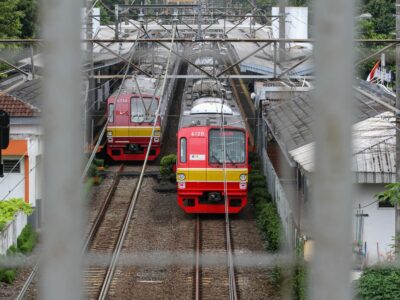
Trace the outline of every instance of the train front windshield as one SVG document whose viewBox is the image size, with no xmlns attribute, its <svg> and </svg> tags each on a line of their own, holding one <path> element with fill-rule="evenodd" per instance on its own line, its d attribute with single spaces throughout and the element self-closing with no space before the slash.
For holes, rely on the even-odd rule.
<svg viewBox="0 0 400 300">
<path fill-rule="evenodd" d="M 245 153 L 246 149 L 245 138 L 245 132 L 238 130 L 229 130 L 211 129 L 209 133 L 209 163 L 217 163 L 221 164 L 225 162 L 234 164 L 241 163 L 245 163 Z M 225 142 L 225 159 L 224 156 L 224 140 Z"/>
<path fill-rule="evenodd" d="M 156 98 L 145 98 L 144 96 L 142 100 L 138 97 L 133 97 L 135 98 L 131 98 L 131 121 L 135 123 L 148 122 L 153 122 L 154 120 L 156 111 L 158 106 L 158 102 Z"/>
</svg>

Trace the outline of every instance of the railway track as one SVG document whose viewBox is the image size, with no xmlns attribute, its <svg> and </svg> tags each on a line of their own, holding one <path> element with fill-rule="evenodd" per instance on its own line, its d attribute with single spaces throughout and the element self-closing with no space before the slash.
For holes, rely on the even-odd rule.
<svg viewBox="0 0 400 300">
<path fill-rule="evenodd" d="M 110 264 L 116 248 L 121 241 L 123 229 L 130 220 L 128 216 L 128 211 L 131 205 L 133 197 L 132 197 L 137 185 L 137 179 L 127 178 L 121 178 L 118 175 L 115 181 L 107 196 L 100 218 L 95 221 L 93 225 L 85 246 L 85 250 L 89 255 L 94 254 L 98 254 L 105 255 L 109 260 L 105 264 L 109 267 L 99 266 L 91 266 L 86 269 L 84 273 L 86 295 L 88 299 L 99 299 L 106 296 L 107 290 L 107 286 L 113 275 L 113 272 L 110 272 Z"/>
<path fill-rule="evenodd" d="M 231 233 L 227 226 L 225 219 L 221 216 L 197 216 L 195 228 L 195 255 L 194 284 L 194 299 L 198 300 L 219 299 L 226 299 L 237 300 L 238 296 L 236 287 L 237 283 L 235 277 L 233 265 L 230 265 L 229 256 L 232 256 L 233 250 L 229 245 L 231 242 Z M 211 256 L 216 255 L 216 264 L 210 264 L 204 259 L 204 255 Z M 225 259 L 226 266 L 220 259 Z"/>
<path fill-rule="evenodd" d="M 120 165 L 112 174 L 112 179 L 111 183 L 103 183 L 104 187 L 108 189 L 105 199 L 98 205 L 96 202 L 89 210 L 89 215 L 93 210 L 97 213 L 91 217 L 89 216 L 90 220 L 88 230 L 86 234 L 87 237 L 85 241 L 82 249 L 83 253 L 88 249 L 88 247 L 93 240 L 104 217 L 113 195 L 115 192 L 118 183 L 120 179 L 120 175 L 123 170 L 123 165 Z M 39 267 L 38 262 L 33 268 L 16 299 L 20 300 L 28 298 L 37 298 L 37 295 L 28 295 L 32 293 L 32 285 L 36 284 L 35 280 Z"/>
</svg>

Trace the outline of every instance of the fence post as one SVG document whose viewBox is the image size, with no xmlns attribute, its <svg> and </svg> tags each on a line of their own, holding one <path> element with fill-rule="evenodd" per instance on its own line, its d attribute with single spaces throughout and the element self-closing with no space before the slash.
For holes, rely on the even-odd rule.
<svg viewBox="0 0 400 300">
<path fill-rule="evenodd" d="M 314 241 L 314 253 L 311 269 L 310 290 L 310 299 L 341 300 L 351 299 L 351 284 L 350 275 L 352 262 L 351 233 L 352 194 L 351 151 L 352 144 L 351 137 L 353 66 L 353 2 L 346 0 L 316 0 L 315 5 L 315 34 L 316 40 L 314 52 L 316 67 L 315 122 L 315 171 L 313 183 L 314 194 L 312 199 L 311 224 L 309 230 Z"/>
<path fill-rule="evenodd" d="M 82 60 L 80 40 L 81 20 L 81 1 L 44 0 L 42 4 L 43 20 L 43 34 L 45 39 L 44 54 L 44 106 L 43 113 L 44 135 L 44 201 L 45 205 L 43 258 L 41 290 L 41 299 L 80 299 L 82 282 L 80 268 L 81 239 L 82 189 L 80 180 L 82 167 L 82 135 L 83 131 L 82 124 L 81 73 L 80 68 Z"/>
</svg>

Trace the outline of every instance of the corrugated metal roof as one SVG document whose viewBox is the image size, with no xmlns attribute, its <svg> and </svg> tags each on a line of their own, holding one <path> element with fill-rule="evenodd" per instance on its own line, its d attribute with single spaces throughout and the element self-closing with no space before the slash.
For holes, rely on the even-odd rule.
<svg viewBox="0 0 400 300">
<path fill-rule="evenodd" d="M 293 93 L 291 97 L 285 100 L 274 102 L 268 107 L 264 109 L 264 119 L 267 123 L 270 131 L 273 135 L 284 151 L 288 152 L 314 141 L 312 131 L 314 122 L 313 109 L 313 100 L 311 96 L 311 92 L 305 92 L 301 93 Z M 355 91 L 355 97 L 354 122 L 358 122 L 375 116 L 388 110 L 365 95 Z"/>
<path fill-rule="evenodd" d="M 356 181 L 362 183 L 386 183 L 395 182 L 395 148 L 396 144 L 395 133 L 395 120 L 393 112 L 385 112 L 376 116 L 357 123 L 353 127 L 353 170 L 355 173 Z M 314 172 L 314 143 L 312 142 L 288 152 L 292 157 L 306 172 Z"/>
<path fill-rule="evenodd" d="M 255 54 L 249 57 L 240 64 L 240 68 L 241 72 L 251 72 L 264 75 L 274 75 L 274 45 L 270 44 Z M 277 64 L 276 69 L 278 74 L 287 69 L 311 54 L 311 50 L 307 48 L 297 45 L 294 46 L 286 50 L 285 56 L 286 60 Z M 239 60 L 242 59 L 264 45 L 266 43 L 230 43 L 234 48 Z M 301 64 L 288 73 L 292 76 L 300 76 L 311 75 L 313 72 L 313 60 L 311 57 L 310 59 Z M 249 38 L 249 28 L 241 27 L 241 29 L 239 26 L 227 33 L 228 38 L 244 39 Z M 265 27 L 255 32 L 255 38 L 266 39 L 273 38 L 271 28 Z M 226 25 L 228 28 L 235 25 L 232 22 L 226 21 Z M 256 23 L 254 27 L 260 27 L 260 24 Z M 223 20 L 219 20 L 219 24 L 223 24 Z"/>
</svg>

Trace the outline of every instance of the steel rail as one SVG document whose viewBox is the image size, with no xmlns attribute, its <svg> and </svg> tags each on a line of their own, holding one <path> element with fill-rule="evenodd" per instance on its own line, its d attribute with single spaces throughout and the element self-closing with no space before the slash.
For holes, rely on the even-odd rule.
<svg viewBox="0 0 400 300">
<path fill-rule="evenodd" d="M 20 292 L 16 298 L 16 300 L 21 300 L 25 297 L 27 290 L 28 292 L 29 287 L 31 284 L 37 272 L 39 267 L 39 263 L 36 263 L 33 269 L 28 278 L 25 282 Z"/>
<path fill-rule="evenodd" d="M 112 198 L 115 193 L 118 184 L 120 180 L 120 175 L 122 172 L 124 168 L 124 164 L 121 164 L 117 170 L 114 174 L 114 176 L 112 184 L 106 196 L 106 198 L 101 207 L 89 232 L 82 249 L 82 255 L 87 251 L 90 244 L 92 242 L 95 235 L 98 231 L 100 225 L 108 208 Z"/>
<path fill-rule="evenodd" d="M 82 248 L 82 256 L 87 250 L 87 249 L 98 229 L 99 225 L 104 217 L 107 208 L 114 193 L 115 193 L 116 187 L 119 181 L 119 175 L 123 169 L 123 163 L 115 173 L 114 176 L 113 182 L 110 188 L 105 200 L 102 205 L 98 213 L 85 241 Z M 17 300 L 23 300 L 32 282 L 36 275 L 39 268 L 39 261 L 34 266 L 34 267 L 29 276 L 25 282 L 16 299 Z"/>
<path fill-rule="evenodd" d="M 118 240 L 117 245 L 114 252 L 109 266 L 107 270 L 106 277 L 103 283 L 100 294 L 98 299 L 102 300 L 106 299 L 112 280 L 115 270 L 119 255 L 122 249 L 123 243 L 125 239 L 134 210 L 136 205 L 140 190 L 142 184 L 147 163 L 153 139 L 155 128 L 160 111 L 162 100 L 160 100 L 158 105 L 153 125 L 149 144 L 148 145 L 145 158 L 139 178 L 136 186 L 126 215 L 124 221 Z M 165 90 L 167 79 L 167 75 L 171 58 L 172 49 L 173 45 L 171 46 L 166 67 L 166 71 L 162 87 L 161 95 L 163 95 Z M 175 25 L 172 36 L 172 42 L 175 36 L 176 31 L 176 27 Z"/>
<path fill-rule="evenodd" d="M 195 246 L 195 252 L 196 250 L 195 257 L 195 300 L 200 300 L 200 230 L 201 232 L 200 223 L 200 218 L 198 214 L 196 218 L 195 231 L 195 241 L 196 239 Z"/>
</svg>

